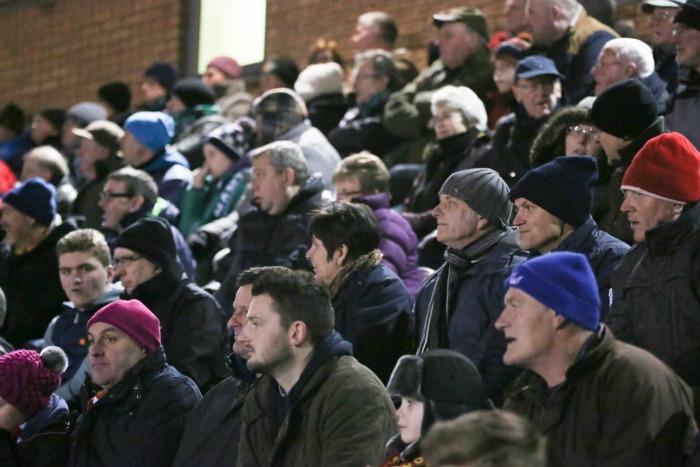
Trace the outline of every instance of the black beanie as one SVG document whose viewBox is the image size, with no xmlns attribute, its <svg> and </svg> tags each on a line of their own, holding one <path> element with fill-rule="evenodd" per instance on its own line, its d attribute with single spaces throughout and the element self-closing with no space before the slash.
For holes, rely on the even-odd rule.
<svg viewBox="0 0 700 467">
<path fill-rule="evenodd" d="M 198 105 L 209 104 L 213 104 L 215 101 L 215 93 L 212 87 L 198 79 L 194 78 L 189 78 L 178 81 L 173 89 L 173 94 L 179 98 L 187 108 L 192 108 Z"/>
<path fill-rule="evenodd" d="M 542 208 L 562 221 L 577 228 L 587 221 L 591 213 L 594 195 L 593 188 L 598 178 L 597 162 L 592 156 L 561 156 L 548 163 L 527 172 L 516 184 L 509 193 L 509 198 L 512 202 L 519 198 L 524 198 Z"/>
<path fill-rule="evenodd" d="M 124 230 L 116 242 L 115 247 L 127 248 L 141 255 L 153 263 L 166 269 L 177 262 L 177 251 L 175 241 L 169 223 L 164 219 L 157 217 L 145 218 L 139 220 Z"/>
<path fill-rule="evenodd" d="M 654 123 L 658 115 L 656 99 L 650 90 L 639 80 L 635 78 L 628 78 L 614 84 L 601 93 L 595 100 L 589 114 L 591 122 L 597 127 L 604 132 L 624 140 L 633 139 L 641 134 Z"/>
<path fill-rule="evenodd" d="M 178 78 L 178 73 L 176 68 L 172 63 L 156 62 L 149 66 L 144 72 L 144 77 L 148 77 L 151 78 L 157 82 L 169 93 L 173 90 L 172 89 Z"/>
<path fill-rule="evenodd" d="M 45 108 L 38 112 L 39 116 L 40 115 L 51 124 L 54 128 L 60 132 L 65 120 L 65 110 L 56 108 Z"/>
<path fill-rule="evenodd" d="M 111 82 L 101 86 L 98 90 L 98 97 L 110 105 L 119 112 L 123 112 L 129 109 L 131 101 L 131 92 L 129 86 L 122 82 Z"/>
</svg>

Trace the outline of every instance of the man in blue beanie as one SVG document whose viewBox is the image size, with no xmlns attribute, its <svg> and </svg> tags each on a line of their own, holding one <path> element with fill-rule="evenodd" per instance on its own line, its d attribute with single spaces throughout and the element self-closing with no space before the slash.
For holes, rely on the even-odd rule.
<svg viewBox="0 0 700 467">
<path fill-rule="evenodd" d="M 612 272 L 629 248 L 627 244 L 602 231 L 591 216 L 594 194 L 593 190 L 598 177 L 597 162 L 592 156 L 563 156 L 527 172 L 510 191 L 509 198 L 514 204 L 517 211 L 513 223 L 519 230 L 520 247 L 534 257 L 554 251 L 570 251 L 585 254 L 596 278 L 601 302 L 601 318 L 606 319 L 610 303 L 609 295 Z"/>
<path fill-rule="evenodd" d="M 0 286 L 5 293 L 7 301 L 7 317 L 0 332 L 12 344 L 18 348 L 24 347 L 28 340 L 41 338 L 51 320 L 61 309 L 61 304 L 66 298 L 59 279 L 57 256 L 55 250 L 57 241 L 75 228 L 70 223 L 60 223 L 56 215 L 56 193 L 54 187 L 40 178 L 36 177 L 27 180 L 6 194 L 3 199 L 0 225 L 5 233 L 3 241 L 9 246 L 9 251 L 0 262 Z"/>
<path fill-rule="evenodd" d="M 606 326 L 600 324 L 598 288 L 593 273 L 585 256 L 569 252 L 552 252 L 518 265 L 506 281 L 505 307 L 495 325 L 506 336 L 507 349 L 503 359 L 506 364 L 528 369 L 507 388 L 505 407 L 529 419 L 548 439 L 549 465 L 641 465 L 647 466 L 684 465 L 684 460 L 693 450 L 697 427 L 693 419 L 692 391 L 680 378 L 654 356 L 639 348 L 617 341 Z"/>
<path fill-rule="evenodd" d="M 172 117 L 162 112 L 144 112 L 136 112 L 128 118 L 124 125 L 125 134 L 120 138 L 119 142 L 125 162 L 137 169 L 143 170 L 153 177 L 156 182 L 160 196 L 179 207 L 182 194 L 192 183 L 193 178 L 187 159 L 179 152 L 168 146 L 174 136 L 175 124 Z"/>
</svg>

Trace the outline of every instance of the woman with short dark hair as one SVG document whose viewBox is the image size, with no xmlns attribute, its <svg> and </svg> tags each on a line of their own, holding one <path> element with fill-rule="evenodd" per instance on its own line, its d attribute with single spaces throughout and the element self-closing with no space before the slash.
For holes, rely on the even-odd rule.
<svg viewBox="0 0 700 467">
<path fill-rule="evenodd" d="M 379 250 L 380 232 L 372 210 L 366 205 L 346 203 L 335 203 L 313 214 L 309 228 L 312 235 L 312 244 L 307 254 L 318 280 L 328 285 L 335 314 L 335 328 L 344 338 L 352 343 L 354 356 L 373 371 L 386 383 L 393 367 L 400 356 L 412 350 L 411 333 L 412 329 L 411 316 L 412 304 L 409 294 L 400 279 L 381 262 L 382 256 Z"/>
</svg>

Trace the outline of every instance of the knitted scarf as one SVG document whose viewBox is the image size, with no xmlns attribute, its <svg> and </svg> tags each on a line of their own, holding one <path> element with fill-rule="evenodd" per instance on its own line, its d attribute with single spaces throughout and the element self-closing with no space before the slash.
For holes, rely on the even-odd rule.
<svg viewBox="0 0 700 467">
<path fill-rule="evenodd" d="M 334 298 L 338 292 L 345 284 L 350 274 L 355 271 L 369 271 L 381 263 L 382 258 L 382 254 L 377 248 L 355 259 L 344 264 L 342 268 L 333 280 L 329 286 L 330 297 Z"/>
<path fill-rule="evenodd" d="M 444 255 L 446 263 L 439 272 L 431 298 L 419 345 L 416 354 L 419 355 L 427 351 L 439 348 L 449 348 L 448 333 L 448 325 L 451 317 L 450 312 L 453 307 L 453 296 L 456 291 L 454 286 L 458 277 L 473 266 L 486 258 L 489 250 L 507 235 L 508 231 L 493 229 L 471 244 L 460 250 L 447 247 Z"/>
</svg>

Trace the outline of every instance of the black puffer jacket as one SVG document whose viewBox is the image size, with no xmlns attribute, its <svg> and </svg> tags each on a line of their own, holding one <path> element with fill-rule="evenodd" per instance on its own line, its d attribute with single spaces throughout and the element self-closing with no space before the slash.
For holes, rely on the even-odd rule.
<svg viewBox="0 0 700 467">
<path fill-rule="evenodd" d="M 88 410 L 87 403 L 95 394 L 96 387 L 87 382 L 82 395 L 84 412 L 73 435 L 70 466 L 170 466 L 172 462 L 183 432 L 185 416 L 201 398 L 201 394 L 192 380 L 184 376 L 166 362 L 164 351 L 162 347 L 152 352 L 125 374 L 122 380 L 113 387 Z"/>
</svg>

